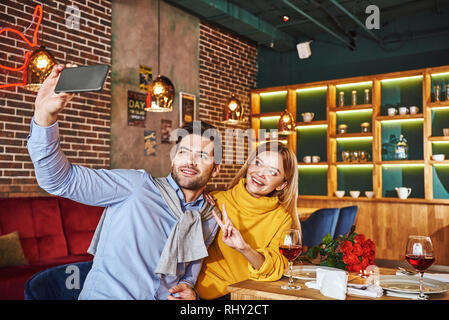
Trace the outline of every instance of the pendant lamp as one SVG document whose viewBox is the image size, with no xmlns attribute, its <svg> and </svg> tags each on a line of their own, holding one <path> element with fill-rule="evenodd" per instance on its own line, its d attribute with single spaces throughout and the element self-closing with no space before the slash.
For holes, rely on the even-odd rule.
<svg viewBox="0 0 449 320">
<path fill-rule="evenodd" d="M 233 93 L 230 98 L 227 102 L 225 106 L 223 118 L 224 123 L 233 124 L 237 124 L 243 122 L 244 109 L 240 102 L 235 96 Z"/>
<path fill-rule="evenodd" d="M 42 45 L 43 41 L 43 26 L 41 26 L 41 46 L 33 51 L 28 59 L 26 67 L 24 71 L 23 76 L 24 87 L 28 90 L 37 92 L 40 88 L 45 79 L 49 76 L 53 68 L 57 63 L 52 54 Z M 35 32 L 34 36 L 34 40 L 37 45 L 37 35 L 40 24 L 43 14 L 43 5 L 36 7 L 32 22 L 30 25 L 25 31 L 29 29 L 34 22 L 37 17 L 37 14 L 40 10 L 40 16 L 38 17 L 38 21 Z"/>
<path fill-rule="evenodd" d="M 160 75 L 160 0 L 158 0 L 158 75 L 154 81 L 149 85 L 147 93 L 145 110 L 151 112 L 168 112 L 172 111 L 173 107 L 173 103 L 175 94 L 175 90 L 173 85 L 171 81 L 166 77 Z"/>
<path fill-rule="evenodd" d="M 29 58 L 27 66 L 23 76 L 24 76 L 24 87 L 28 90 L 37 92 L 40 88 L 45 80 L 51 72 L 53 68 L 57 63 L 56 61 L 50 52 L 46 50 L 44 46 L 40 46 L 38 49 L 33 52 Z"/>
<path fill-rule="evenodd" d="M 295 121 L 293 115 L 286 109 L 282 113 L 278 122 L 278 134 L 283 135 L 289 135 L 294 133 L 295 131 Z"/>
</svg>

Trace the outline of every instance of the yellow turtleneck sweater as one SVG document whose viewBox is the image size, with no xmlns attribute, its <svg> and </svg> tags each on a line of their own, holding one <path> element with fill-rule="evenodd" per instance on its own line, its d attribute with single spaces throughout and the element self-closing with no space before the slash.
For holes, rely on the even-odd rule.
<svg viewBox="0 0 449 320">
<path fill-rule="evenodd" d="M 292 220 L 290 215 L 280 204 L 277 197 L 267 197 L 255 198 L 248 193 L 245 187 L 246 179 L 241 179 L 239 183 L 230 190 L 212 193 L 217 202 L 217 208 L 221 208 L 223 203 L 225 203 L 227 213 L 234 226 L 239 230 L 244 240 L 255 250 L 265 256 L 265 262 L 257 271 L 241 253 L 223 243 L 222 238 L 222 231 L 220 230 L 208 250 L 209 256 L 205 258 L 195 288 L 201 298 L 206 299 L 215 299 L 228 293 L 227 286 L 248 279 L 263 281 L 275 281 L 281 278 L 284 270 L 289 264 L 279 251 L 278 246 L 281 232 L 291 227 Z"/>
</svg>

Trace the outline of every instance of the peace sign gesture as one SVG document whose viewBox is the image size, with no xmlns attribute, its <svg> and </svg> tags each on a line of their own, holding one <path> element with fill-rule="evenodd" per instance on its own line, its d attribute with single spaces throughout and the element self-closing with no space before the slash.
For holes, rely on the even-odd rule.
<svg viewBox="0 0 449 320">
<path fill-rule="evenodd" d="M 248 247 L 248 244 L 244 240 L 241 235 L 238 229 L 237 230 L 230 220 L 225 207 L 224 202 L 222 205 L 223 220 L 222 222 L 217 213 L 216 208 L 213 209 L 213 215 L 217 223 L 221 229 L 223 234 L 222 235 L 222 241 L 229 247 L 239 251 L 242 251 Z M 216 204 L 214 198 L 209 194 L 205 194 L 207 201 L 212 205 Z"/>
</svg>

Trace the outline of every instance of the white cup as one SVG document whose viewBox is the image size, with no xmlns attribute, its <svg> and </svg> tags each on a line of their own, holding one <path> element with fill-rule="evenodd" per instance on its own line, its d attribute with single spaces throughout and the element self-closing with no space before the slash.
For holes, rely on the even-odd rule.
<svg viewBox="0 0 449 320">
<path fill-rule="evenodd" d="M 400 107 L 399 109 L 399 113 L 400 115 L 404 115 L 408 113 L 408 108 L 406 107 Z"/>
<path fill-rule="evenodd" d="M 397 113 L 397 109 L 395 108 L 388 108 L 388 115 L 391 116 L 395 116 Z"/>
<path fill-rule="evenodd" d="M 304 158 L 303 156 L 303 161 L 306 163 L 310 163 L 311 161 L 311 156 L 305 156 Z"/>
<path fill-rule="evenodd" d="M 416 106 L 411 106 L 410 109 L 410 114 L 417 114 L 419 110 L 420 109 Z"/>
<path fill-rule="evenodd" d="M 395 189 L 397 192 L 399 198 L 402 199 L 407 199 L 411 193 L 412 189 L 411 188 L 403 187 L 396 187 Z"/>
<path fill-rule="evenodd" d="M 358 198 L 360 194 L 360 191 L 350 191 L 350 193 L 351 197 L 356 198 Z"/>
<path fill-rule="evenodd" d="M 319 163 L 320 159 L 320 157 L 318 156 L 312 156 L 312 162 L 315 163 Z"/>
<path fill-rule="evenodd" d="M 441 161 L 445 160 L 445 154 L 435 154 L 433 155 L 432 156 L 432 160 L 437 161 Z"/>
<path fill-rule="evenodd" d="M 367 198 L 371 198 L 370 199 L 374 197 L 374 192 L 372 191 L 365 191 L 365 194 Z"/>
<path fill-rule="evenodd" d="M 344 190 L 337 190 L 336 192 L 335 190 L 335 194 L 338 198 L 342 198 L 344 196 L 345 192 Z"/>
</svg>

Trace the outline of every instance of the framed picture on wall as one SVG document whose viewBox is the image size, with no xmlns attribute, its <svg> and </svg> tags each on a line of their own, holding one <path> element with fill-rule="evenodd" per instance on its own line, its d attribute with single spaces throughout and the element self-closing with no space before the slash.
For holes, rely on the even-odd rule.
<svg viewBox="0 0 449 320">
<path fill-rule="evenodd" d="M 184 92 L 180 92 L 179 95 L 179 110 L 180 114 L 179 121 L 179 125 L 181 128 L 184 124 L 195 121 L 196 107 L 196 96 L 192 94 Z"/>
</svg>

